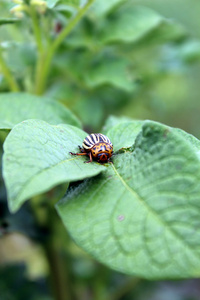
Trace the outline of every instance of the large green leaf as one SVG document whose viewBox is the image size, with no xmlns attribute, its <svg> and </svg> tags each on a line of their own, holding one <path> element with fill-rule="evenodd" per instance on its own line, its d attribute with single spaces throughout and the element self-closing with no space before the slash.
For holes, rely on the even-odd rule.
<svg viewBox="0 0 200 300">
<path fill-rule="evenodd" d="M 52 124 L 66 123 L 74 126 L 81 127 L 79 120 L 63 105 L 49 98 L 45 97 L 41 97 L 33 95 L 26 93 L 4 93 L 0 95 L 0 129 L 11 129 L 15 125 L 20 122 L 27 119 L 41 119 Z"/>
<path fill-rule="evenodd" d="M 83 140 L 87 134 L 83 131 L 75 127 L 68 125 L 61 125 L 53 126 L 43 121 L 37 120 L 27 120 L 15 126 L 8 136 L 4 144 L 3 167 L 3 175 L 7 189 L 9 206 L 11 211 L 16 211 L 24 201 L 31 197 L 44 192 L 59 184 L 64 182 L 81 180 L 87 177 L 94 176 L 100 173 L 105 167 L 97 163 L 84 164 L 86 157 L 79 157 L 71 156 L 68 152 L 79 152 L 78 145 L 81 145 Z"/>
<path fill-rule="evenodd" d="M 57 209 L 65 225 L 75 242 L 101 262 L 116 270 L 126 273 L 152 279 L 198 277 L 200 276 L 200 200 L 200 161 L 199 156 L 200 142 L 194 138 L 184 138 L 187 134 L 154 122 L 148 121 L 143 124 L 142 129 L 137 136 L 133 147 L 113 157 L 114 164 L 110 164 L 106 171 L 95 177 L 84 181 L 78 187 L 71 185 L 65 197 L 57 204 Z"/>
<path fill-rule="evenodd" d="M 192 135 L 185 132 L 185 131 L 178 128 L 173 129 L 178 133 L 183 136 L 183 138 L 189 142 L 193 148 L 194 151 L 196 151 L 196 154 L 200 156 L 200 143 L 199 139 L 198 139 Z"/>
</svg>

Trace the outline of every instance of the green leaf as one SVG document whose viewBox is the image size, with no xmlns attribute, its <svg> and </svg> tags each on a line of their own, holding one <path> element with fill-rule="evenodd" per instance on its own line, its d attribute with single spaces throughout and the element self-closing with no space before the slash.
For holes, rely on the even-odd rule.
<svg viewBox="0 0 200 300">
<path fill-rule="evenodd" d="M 114 164 L 109 166 L 105 172 L 93 178 L 85 180 L 77 187 L 72 185 L 64 198 L 57 205 L 57 209 L 65 225 L 75 242 L 99 261 L 114 269 L 124 273 L 152 279 L 199 277 L 200 273 L 200 206 L 199 202 L 200 196 L 200 160 L 197 150 L 200 146 L 200 142 L 195 139 L 196 148 L 195 150 L 192 143 L 177 130 L 152 121 L 145 121 L 131 149 L 113 157 Z"/>
<path fill-rule="evenodd" d="M 27 82 L 28 79 L 32 84 L 32 71 L 30 75 L 29 73 L 31 69 L 33 70 L 35 66 L 37 58 L 37 54 L 35 50 L 35 45 L 31 43 L 7 42 L 5 45 L 4 51 L 6 54 L 7 59 L 6 59 L 8 67 L 12 70 L 12 72 L 16 77 L 19 81 L 24 79 L 25 77 Z M 15 53 L 15 55 L 12 54 Z"/>
<path fill-rule="evenodd" d="M 58 0 L 45 0 L 47 3 L 47 7 L 51 9 L 55 7 L 55 5 L 60 1 Z"/>
<path fill-rule="evenodd" d="M 118 5 L 123 2 L 125 1 L 123 0 L 96 0 L 91 7 L 90 12 L 91 16 L 95 19 L 99 17 L 105 16 L 107 14 Z"/>
<path fill-rule="evenodd" d="M 15 18 L 0 18 L 0 25 L 11 24 L 13 24 L 19 21 L 19 19 Z"/>
<path fill-rule="evenodd" d="M 125 116 L 118 116 L 110 115 L 107 119 L 103 127 L 103 132 L 106 134 L 111 128 L 112 127 L 113 127 L 121 123 L 130 122 L 128 121 L 134 122 L 133 119 L 130 118 Z"/>
<path fill-rule="evenodd" d="M 83 5 L 82 6 L 86 3 L 87 0 L 66 0 L 68 1 L 63 1 L 70 5 L 74 6 L 75 7 L 79 7 L 79 5 Z"/>
<path fill-rule="evenodd" d="M 154 42 L 154 44 L 165 43 L 168 41 L 180 41 L 180 39 L 186 38 L 187 35 L 185 29 L 179 24 L 171 20 L 163 19 L 163 21 L 158 27 L 151 31 L 148 35 L 143 42 L 145 44 Z"/>
<path fill-rule="evenodd" d="M 84 78 L 85 80 L 87 85 L 91 88 L 97 87 L 105 84 L 109 84 L 126 91 L 129 92 L 133 91 L 133 90 L 135 86 L 132 73 L 130 69 L 129 71 L 130 65 L 130 61 L 127 60 L 122 58 L 116 58 L 118 57 L 112 58 L 108 57 L 106 58 L 104 57 L 103 61 L 99 61 L 98 63 L 94 63 L 90 69 L 86 72 L 85 71 Z"/>
<path fill-rule="evenodd" d="M 144 7 L 136 6 L 132 3 L 127 4 L 122 6 L 112 14 L 108 20 L 106 26 L 105 24 L 105 29 L 102 33 L 102 41 L 106 43 L 117 42 L 133 42 L 137 41 L 145 36 L 150 32 L 160 25 L 164 20 L 164 18 L 154 11 L 148 8 Z"/>
<path fill-rule="evenodd" d="M 141 130 L 142 124 L 143 126 L 143 121 L 138 121 L 140 120 L 136 121 L 127 121 L 121 122 L 111 128 L 106 134 L 110 139 L 112 142 L 114 146 L 114 151 L 118 150 L 121 148 L 131 147 L 133 145 L 138 134 Z"/>
<path fill-rule="evenodd" d="M 52 124 L 66 123 L 74 126 L 81 127 L 80 122 L 65 106 L 57 102 L 50 98 L 37 96 L 26 93 L 4 93 L 0 95 L 0 129 L 10 129 L 18 123 L 24 120 L 29 119 L 41 119 Z"/>
<path fill-rule="evenodd" d="M 192 146 L 194 151 L 196 151 L 196 154 L 199 155 L 200 155 L 200 142 L 197 138 L 190 134 L 189 134 L 182 130 L 178 128 L 173 129 L 179 134 L 183 136 L 183 138 L 189 142 Z"/>
<path fill-rule="evenodd" d="M 183 43 L 175 47 L 171 47 L 173 48 L 171 49 L 174 53 L 174 56 L 177 58 L 175 59 L 180 59 L 185 62 L 190 63 L 200 59 L 200 41 L 198 40 L 194 40 L 190 39 L 192 40 L 187 40 Z"/>
<path fill-rule="evenodd" d="M 94 49 L 97 47 L 97 40 L 98 38 L 95 31 L 95 27 L 93 23 L 88 21 L 88 19 L 83 19 L 74 29 L 65 42 L 66 42 L 66 44 L 73 48 L 77 50 L 79 48 L 83 49 L 84 48 L 88 48 L 89 50 Z M 91 52 L 90 55 L 91 57 Z"/>
<path fill-rule="evenodd" d="M 100 128 L 104 114 L 105 105 L 103 101 L 99 101 L 99 97 L 93 94 L 91 96 L 85 95 L 88 97 L 83 97 L 85 96 L 81 95 L 81 101 L 76 101 L 73 106 L 73 110 L 80 119 L 86 128 L 93 128 L 93 132 L 96 128 L 98 132 L 99 127 Z"/>
<path fill-rule="evenodd" d="M 14 212 L 21 206 L 24 201 L 34 196 L 49 190 L 57 185 L 65 182 L 81 180 L 87 177 L 94 176 L 100 173 L 106 167 L 96 163 L 83 164 L 83 162 L 89 158 L 83 157 L 71 156 L 70 152 L 79 152 L 78 145 L 82 145 L 83 140 L 87 134 L 83 131 L 75 127 L 68 125 L 61 125 L 53 126 L 43 121 L 37 120 L 27 120 L 15 126 L 8 136 L 4 144 L 3 167 L 3 174 L 8 194 L 8 199 L 10 210 Z"/>
</svg>

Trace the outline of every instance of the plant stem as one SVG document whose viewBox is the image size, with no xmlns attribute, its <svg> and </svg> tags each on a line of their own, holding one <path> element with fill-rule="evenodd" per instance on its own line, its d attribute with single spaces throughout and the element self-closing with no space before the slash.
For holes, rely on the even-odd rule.
<svg viewBox="0 0 200 300">
<path fill-rule="evenodd" d="M 61 248 L 63 245 L 59 243 L 59 245 L 56 237 L 58 232 L 57 227 L 60 222 L 60 220 L 56 212 L 54 205 L 57 198 L 61 198 L 56 193 L 57 189 L 52 189 L 54 190 L 48 192 L 48 197 L 50 201 L 48 208 L 47 215 L 47 225 L 50 231 L 49 237 L 44 245 L 44 247 L 49 264 L 50 272 L 50 280 L 52 291 L 53 291 L 55 300 L 72 300 L 70 281 L 68 273 L 68 266 L 67 262 L 66 255 L 64 255 L 64 248 L 65 247 Z M 62 229 L 65 230 L 62 225 L 61 229 L 59 226 L 59 234 Z M 63 185 L 62 192 L 65 185 Z"/>
<path fill-rule="evenodd" d="M 33 31 L 37 47 L 37 55 L 38 55 L 36 68 L 35 75 L 35 79 L 37 84 L 37 80 L 40 76 L 41 70 L 42 67 L 44 54 L 43 53 L 43 47 L 41 30 L 39 24 L 39 20 L 37 16 L 37 13 L 34 7 L 32 6 L 28 6 L 28 12 L 30 16 L 32 21 Z"/>
<path fill-rule="evenodd" d="M 70 287 L 69 284 L 69 278 L 68 278 L 66 262 L 64 258 L 58 248 L 55 244 L 52 237 L 50 237 L 50 238 L 44 246 L 44 247 L 49 265 L 50 271 L 50 283 L 51 287 L 54 297 L 55 300 L 72 300 Z"/>
<path fill-rule="evenodd" d="M 40 59 L 40 67 L 38 67 L 38 70 L 40 70 L 40 74 L 38 71 L 38 76 L 36 84 L 36 94 L 41 94 L 43 93 L 45 89 L 46 83 L 50 68 L 52 59 L 57 49 L 63 41 L 71 32 L 76 25 L 77 24 L 88 9 L 90 5 L 95 1 L 93 0 L 88 0 L 87 4 L 83 7 L 79 9 L 79 10 L 75 17 L 70 20 L 68 24 L 60 33 L 49 48 L 48 47 L 47 52 L 43 59 Z"/>
<path fill-rule="evenodd" d="M 31 17 L 33 26 L 33 30 L 35 38 L 37 45 L 38 51 L 41 55 L 43 51 L 43 47 L 42 40 L 40 27 L 38 21 L 37 14 L 34 7 L 32 6 L 30 6 L 28 10 L 30 17 Z"/>
<path fill-rule="evenodd" d="M 130 292 L 131 290 L 135 290 L 133 289 L 142 281 L 140 280 L 142 279 L 138 278 L 133 277 L 128 280 L 122 285 L 117 288 L 119 289 L 116 289 L 114 293 L 110 295 L 109 300 L 119 300 L 124 296 Z"/>
<path fill-rule="evenodd" d="M 58 216 L 54 207 L 54 203 L 56 202 L 58 194 L 56 189 L 53 189 L 43 196 L 34 197 L 31 202 L 32 206 L 32 210 L 37 224 L 40 229 L 40 232 L 44 232 L 44 236 L 42 236 L 41 241 L 41 245 L 44 249 L 49 268 L 49 285 L 53 295 L 53 300 L 73 300 L 71 288 L 70 283 L 68 260 L 64 251 L 64 248 L 62 244 L 61 245 L 58 238 L 57 240 L 58 231 L 64 230 L 63 226 L 58 227 L 60 220 Z M 45 206 L 41 204 L 44 202 L 48 204 Z M 64 184 L 62 190 L 62 192 L 64 188 Z"/>
<path fill-rule="evenodd" d="M 16 92 L 20 90 L 18 85 L 15 79 L 9 69 L 6 63 L 3 58 L 1 50 L 0 51 L 0 63 L 2 72 L 8 83 L 10 87 L 11 91 Z"/>
</svg>

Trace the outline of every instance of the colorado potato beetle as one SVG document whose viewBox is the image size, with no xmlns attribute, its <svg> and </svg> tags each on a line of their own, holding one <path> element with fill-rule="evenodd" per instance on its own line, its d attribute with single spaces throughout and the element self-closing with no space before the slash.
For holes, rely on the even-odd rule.
<svg viewBox="0 0 200 300">
<path fill-rule="evenodd" d="M 89 163 L 93 161 L 93 159 L 101 163 L 105 163 L 109 161 L 113 153 L 113 146 L 109 138 L 106 136 L 100 133 L 92 133 L 85 138 L 82 145 L 82 149 L 79 145 L 80 153 L 74 153 L 70 152 L 71 155 L 84 155 L 89 156 L 90 160 L 85 162 Z"/>
</svg>

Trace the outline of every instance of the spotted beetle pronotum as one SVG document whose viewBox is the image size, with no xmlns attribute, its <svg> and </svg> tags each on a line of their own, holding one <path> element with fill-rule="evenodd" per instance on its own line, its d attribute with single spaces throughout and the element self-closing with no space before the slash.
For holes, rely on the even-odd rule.
<svg viewBox="0 0 200 300">
<path fill-rule="evenodd" d="M 71 155 L 85 155 L 89 156 L 90 160 L 85 163 L 89 163 L 93 161 L 93 159 L 101 163 L 105 163 L 109 161 L 113 153 L 113 146 L 109 138 L 106 136 L 100 133 L 92 133 L 85 138 L 82 145 L 82 149 L 79 145 L 79 148 L 81 152 L 79 153 L 74 153 L 70 152 Z"/>
</svg>

